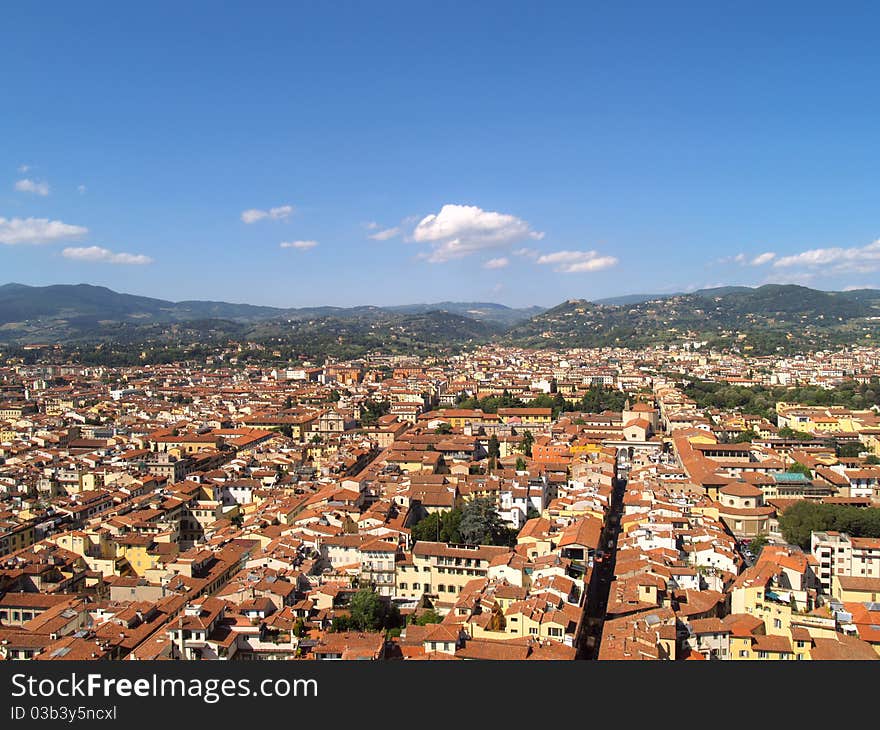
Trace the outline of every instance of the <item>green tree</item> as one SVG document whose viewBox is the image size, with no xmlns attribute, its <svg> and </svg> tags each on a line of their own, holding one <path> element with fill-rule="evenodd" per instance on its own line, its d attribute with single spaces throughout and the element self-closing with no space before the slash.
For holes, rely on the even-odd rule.
<svg viewBox="0 0 880 730">
<path fill-rule="evenodd" d="M 789 439 L 793 439 L 805 441 L 814 438 L 810 434 L 792 429 L 786 426 L 778 429 L 777 436 L 781 438 Z"/>
<path fill-rule="evenodd" d="M 736 437 L 733 440 L 734 443 L 742 443 L 751 442 L 757 438 L 759 438 L 759 434 L 752 429 L 748 429 L 743 431 Z"/>
<path fill-rule="evenodd" d="M 412 526 L 411 533 L 413 540 L 430 542 L 435 541 L 455 543 L 461 542 L 459 526 L 463 512 L 457 508 L 452 510 L 440 513 L 435 512 L 427 515 Z"/>
<path fill-rule="evenodd" d="M 532 448 L 534 441 L 534 436 L 530 430 L 526 430 L 523 436 L 521 443 L 521 450 L 526 456 L 531 457 L 532 455 Z"/>
<path fill-rule="evenodd" d="M 487 449 L 489 458 L 494 459 L 500 458 L 500 444 L 497 437 L 494 433 L 488 440 L 488 449 Z"/>
<path fill-rule="evenodd" d="M 751 540 L 748 547 L 756 559 L 759 557 L 764 547 L 770 543 L 766 534 L 760 534 Z"/>
<path fill-rule="evenodd" d="M 864 445 L 860 442 L 851 442 L 843 443 L 837 442 L 837 457 L 858 457 L 861 452 L 865 450 Z"/>
<path fill-rule="evenodd" d="M 854 537 L 880 538 L 880 508 L 862 508 L 851 506 L 810 502 L 803 499 L 785 510 L 779 518 L 780 529 L 786 541 L 809 550 L 811 532 L 834 530 L 846 533 Z"/>
<path fill-rule="evenodd" d="M 350 605 L 350 623 L 354 629 L 362 631 L 377 631 L 383 626 L 384 608 L 380 597 L 369 588 L 362 588 L 352 597 Z"/>
<path fill-rule="evenodd" d="M 813 476 L 812 471 L 809 467 L 799 462 L 796 461 L 788 467 L 786 471 L 789 473 L 799 473 L 804 475 L 811 480 Z"/>
<path fill-rule="evenodd" d="M 443 422 L 439 424 L 434 430 L 435 433 L 441 435 L 450 434 L 453 430 L 451 424 Z"/>
<path fill-rule="evenodd" d="M 380 417 L 388 414 L 390 410 L 390 402 L 386 400 L 377 402 L 373 401 L 367 401 L 363 404 L 360 421 L 362 426 L 370 426 L 375 425 Z"/>
<path fill-rule="evenodd" d="M 498 545 L 510 543 L 511 530 L 505 526 L 495 508 L 494 501 L 490 498 L 477 498 L 466 504 L 462 511 L 461 520 L 459 526 L 461 541 L 466 544 L 475 545 L 479 544 Z"/>
<path fill-rule="evenodd" d="M 430 624 L 442 623 L 442 617 L 433 609 L 429 609 L 422 612 L 416 617 L 413 619 L 412 623 L 416 625 L 423 626 Z"/>
<path fill-rule="evenodd" d="M 527 465 L 525 461 L 522 457 L 518 457 L 516 461 L 515 468 L 516 471 L 527 471 Z"/>
</svg>

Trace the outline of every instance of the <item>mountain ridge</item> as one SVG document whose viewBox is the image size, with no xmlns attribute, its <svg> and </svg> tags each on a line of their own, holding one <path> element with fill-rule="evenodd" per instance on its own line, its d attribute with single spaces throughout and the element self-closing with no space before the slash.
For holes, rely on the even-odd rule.
<svg viewBox="0 0 880 730">
<path fill-rule="evenodd" d="M 383 331 L 400 352 L 409 347 L 424 351 L 488 342 L 534 348 L 653 345 L 683 338 L 760 352 L 854 341 L 880 328 L 880 290 L 825 291 L 791 284 L 720 287 L 643 299 L 641 294 L 610 298 L 622 303 L 610 304 L 607 300 L 569 299 L 553 307 L 514 308 L 490 302 L 446 302 L 379 306 L 282 308 L 220 301 L 189 300 L 177 302 L 116 292 L 109 288 L 85 284 L 32 287 L 14 282 L 0 286 L 0 341 L 19 343 L 43 341 L 64 342 L 186 338 L 198 341 L 200 326 L 208 336 L 300 343 L 312 352 L 322 341 L 329 350 L 352 352 L 351 342 L 380 349 Z"/>
</svg>

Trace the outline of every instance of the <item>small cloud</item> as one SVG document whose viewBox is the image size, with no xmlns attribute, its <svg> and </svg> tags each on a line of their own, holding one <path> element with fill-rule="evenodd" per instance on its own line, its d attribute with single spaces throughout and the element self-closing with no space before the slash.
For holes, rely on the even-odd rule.
<svg viewBox="0 0 880 730">
<path fill-rule="evenodd" d="M 88 247 L 69 247 L 62 250 L 62 255 L 67 258 L 80 261 L 104 263 L 122 265 L 143 265 L 152 263 L 154 259 L 142 254 L 134 254 L 122 252 L 116 252 L 96 246 Z"/>
<path fill-rule="evenodd" d="M 265 219 L 276 220 L 287 220 L 294 210 L 293 205 L 284 205 L 282 206 L 274 207 L 267 210 L 255 209 L 249 209 L 242 212 L 240 217 L 243 222 L 247 224 L 251 224 Z"/>
<path fill-rule="evenodd" d="M 288 248 L 300 250 L 309 250 L 319 245 L 317 241 L 311 240 L 295 240 L 297 241 L 284 242 L 280 243 L 280 248 Z"/>
<path fill-rule="evenodd" d="M 533 230 L 527 222 L 513 215 L 484 210 L 476 206 L 452 204 L 445 204 L 437 214 L 430 214 L 422 218 L 413 231 L 412 240 L 419 243 L 428 243 L 432 250 L 424 258 L 431 263 L 442 263 L 454 259 L 465 257 L 486 249 L 506 247 L 527 238 L 540 241 L 544 234 Z"/>
<path fill-rule="evenodd" d="M 502 283 L 496 283 L 492 288 L 492 292 L 496 294 L 502 291 L 504 287 Z"/>
<path fill-rule="evenodd" d="M 400 231 L 400 227 L 394 227 L 382 230 L 368 236 L 368 238 L 378 241 L 386 241 L 399 235 Z"/>
<path fill-rule="evenodd" d="M 537 260 L 538 265 L 554 265 L 554 271 L 561 273 L 580 273 L 598 271 L 612 267 L 618 263 L 618 258 L 611 256 L 601 256 L 595 251 L 563 251 L 541 255 Z"/>
<path fill-rule="evenodd" d="M 755 257 L 750 263 L 754 266 L 759 266 L 768 263 L 774 259 L 776 255 L 774 252 L 765 252 Z"/>
<path fill-rule="evenodd" d="M 510 263 L 510 260 L 506 257 L 499 257 L 497 258 L 493 258 L 488 260 L 483 264 L 483 268 L 490 269 L 499 269 L 507 267 Z"/>
<path fill-rule="evenodd" d="M 361 224 L 366 230 L 376 230 L 380 228 L 380 224 L 375 221 L 366 222 Z"/>
<path fill-rule="evenodd" d="M 83 184 L 81 184 L 77 186 L 77 190 L 80 195 L 85 194 L 87 190 L 87 187 Z"/>
<path fill-rule="evenodd" d="M 68 224 L 55 220 L 35 218 L 17 218 L 7 219 L 0 216 L 0 244 L 14 245 L 19 244 L 45 244 L 79 237 L 87 233 L 88 229 L 84 227 Z"/>
<path fill-rule="evenodd" d="M 31 168 L 31 166 L 27 164 L 23 164 L 18 167 L 18 172 L 23 174 L 28 172 Z"/>
<path fill-rule="evenodd" d="M 538 250 L 525 247 L 512 251 L 512 254 L 516 256 L 530 258 L 536 258 L 541 254 Z"/>
<path fill-rule="evenodd" d="M 17 181 L 14 186 L 15 190 L 22 192 L 26 192 L 42 196 L 49 196 L 49 183 L 36 181 L 26 178 Z"/>
</svg>

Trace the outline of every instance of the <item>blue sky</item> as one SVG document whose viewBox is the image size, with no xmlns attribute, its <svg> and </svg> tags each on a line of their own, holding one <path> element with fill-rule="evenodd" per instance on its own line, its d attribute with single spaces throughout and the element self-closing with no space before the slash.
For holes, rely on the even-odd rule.
<svg viewBox="0 0 880 730">
<path fill-rule="evenodd" d="M 0 280 L 36 284 L 87 282 L 165 299 L 212 299 L 284 306 L 387 304 L 448 300 L 495 301 L 516 306 L 634 293 L 680 291 L 721 284 L 804 283 L 822 289 L 880 285 L 880 93 L 880 47 L 875 39 L 880 13 L 875 3 L 466 3 L 362 3 L 91 3 L 7 4 L 0 13 Z"/>
</svg>

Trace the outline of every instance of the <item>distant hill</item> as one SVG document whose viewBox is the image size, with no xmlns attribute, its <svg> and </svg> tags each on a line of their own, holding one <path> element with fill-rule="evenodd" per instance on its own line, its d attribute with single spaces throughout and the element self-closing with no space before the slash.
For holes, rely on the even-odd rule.
<svg viewBox="0 0 880 730">
<path fill-rule="evenodd" d="M 433 341 L 440 345 L 486 339 L 513 322 L 525 319 L 542 309 L 516 310 L 498 304 L 445 302 L 437 305 L 422 304 L 390 308 L 372 306 L 281 308 L 214 301 L 171 301 L 119 293 L 107 288 L 85 284 L 36 287 L 12 283 L 0 287 L 0 341 L 23 342 L 33 341 L 76 342 L 106 340 L 135 342 L 139 339 L 185 339 L 199 336 L 198 325 L 203 325 L 205 336 L 287 339 L 304 341 L 312 352 L 318 342 L 359 341 L 379 348 L 383 339 L 413 344 Z"/>
<path fill-rule="evenodd" d="M 20 284 L 0 285 L 0 342 L 121 343 L 201 343 L 242 340 L 270 343 L 280 357 L 359 357 L 371 351 L 423 354 L 449 352 L 461 347 L 489 342 L 537 348 L 598 347 L 637 347 L 690 339 L 757 354 L 849 344 L 880 334 L 880 290 L 865 289 L 842 292 L 823 291 L 795 285 L 767 285 L 759 287 L 723 287 L 670 295 L 629 295 L 592 302 L 573 298 L 547 310 L 537 307 L 517 309 L 486 302 L 445 302 L 392 306 L 279 308 L 213 301 L 175 302 L 120 293 L 87 284 L 32 287 Z"/>
<path fill-rule="evenodd" d="M 509 325 L 526 320 L 544 311 L 542 307 L 534 306 L 526 308 L 512 308 L 501 304 L 481 302 L 452 302 L 447 301 L 431 304 L 426 303 L 385 307 L 389 311 L 412 314 L 424 313 L 432 311 L 443 311 L 448 312 L 480 321 Z"/>
<path fill-rule="evenodd" d="M 135 321 L 180 321 L 209 317 L 217 317 L 235 320 L 251 320 L 280 315 L 284 310 L 245 304 L 193 301 L 176 303 L 154 298 L 118 293 L 106 287 L 84 284 L 35 287 L 13 283 L 0 286 L 0 324 L 38 319 L 74 319 L 80 322 L 108 320 Z"/>
<path fill-rule="evenodd" d="M 759 287 L 725 287 L 614 305 L 592 303 L 585 300 L 569 300 L 509 329 L 503 337 L 503 342 L 529 347 L 645 346 L 686 338 L 710 341 L 716 344 L 746 348 L 756 353 L 847 342 L 870 333 L 877 325 L 867 318 L 880 316 L 880 291 L 827 292 L 794 285 L 767 285 Z"/>
<path fill-rule="evenodd" d="M 607 298 L 592 300 L 594 304 L 598 304 L 606 306 L 618 306 L 636 304 L 647 301 L 667 298 L 680 295 L 678 293 L 672 294 L 636 294 L 624 295 Z"/>
</svg>

